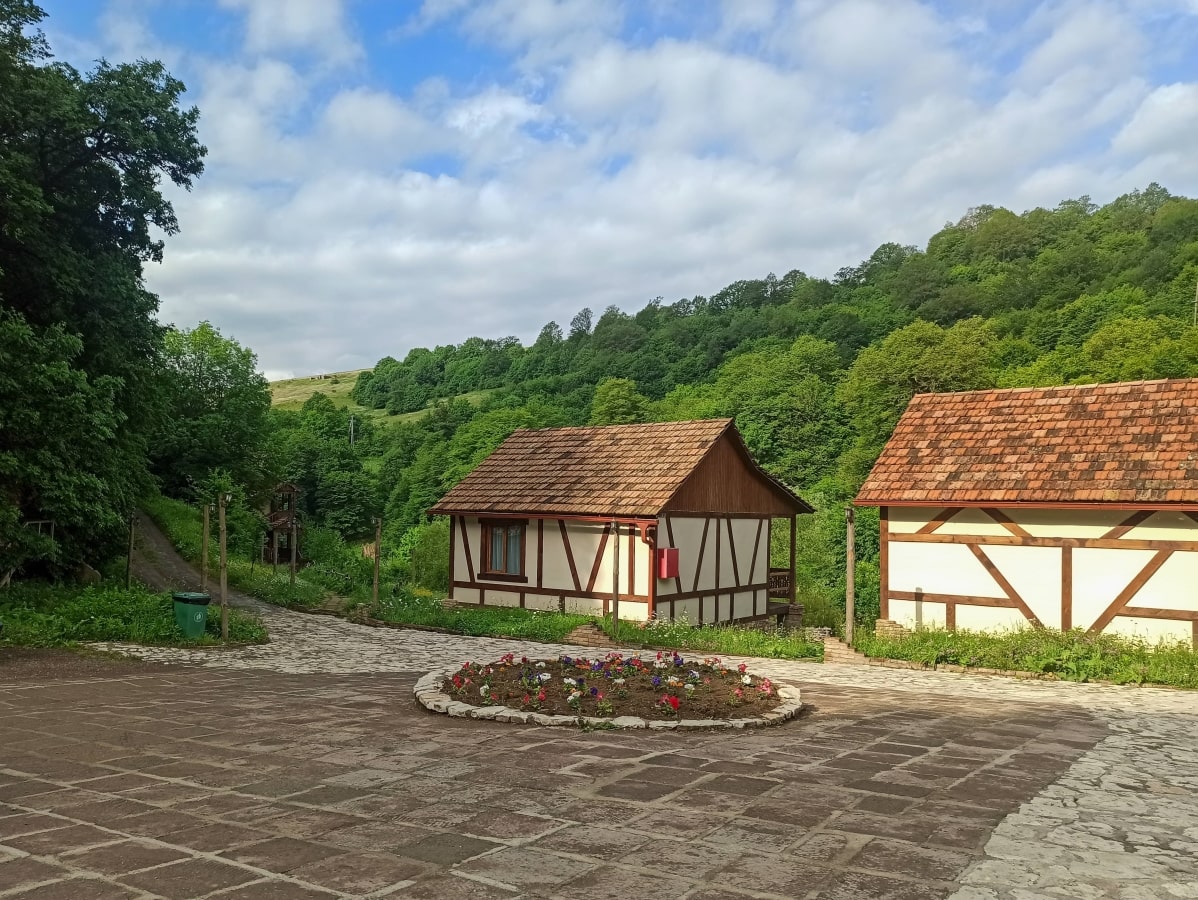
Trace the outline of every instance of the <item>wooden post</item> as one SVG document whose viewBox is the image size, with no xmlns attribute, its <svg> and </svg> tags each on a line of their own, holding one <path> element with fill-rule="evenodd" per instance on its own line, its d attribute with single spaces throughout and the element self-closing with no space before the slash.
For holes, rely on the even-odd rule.
<svg viewBox="0 0 1198 900">
<path fill-rule="evenodd" d="M 224 641 L 228 641 L 228 604 L 227 581 L 227 536 L 226 517 L 227 495 L 220 493 L 218 503 L 219 551 L 220 560 L 219 565 L 220 599 L 221 613 L 221 636 Z"/>
<path fill-rule="evenodd" d="M 372 598 L 372 609 L 377 609 L 379 597 L 380 563 L 381 539 L 381 518 L 375 518 L 376 529 L 374 547 L 373 585 Z"/>
<path fill-rule="evenodd" d="M 797 516 L 791 516 L 790 521 L 789 564 L 790 576 L 789 601 L 792 605 L 796 600 L 796 592 L 797 588 L 796 581 L 796 565 L 797 555 L 796 551 L 797 539 Z"/>
<path fill-rule="evenodd" d="M 618 520 L 613 519 L 614 542 L 613 557 L 613 600 L 612 605 L 613 627 L 613 633 L 618 633 L 619 611 L 619 565 L 620 557 L 619 548 L 620 528 Z"/>
<path fill-rule="evenodd" d="M 855 509 L 849 505 L 845 510 L 847 536 L 846 559 L 846 608 L 845 643 L 852 647 L 855 619 Z"/>
<path fill-rule="evenodd" d="M 132 557 L 134 552 L 136 521 L 135 513 L 131 513 L 129 521 L 129 535 L 126 574 L 126 590 L 131 589 L 132 575 Z"/>
<path fill-rule="evenodd" d="M 202 511 L 203 527 L 201 546 L 201 592 L 207 592 L 208 572 L 208 550 L 210 526 L 210 504 L 204 502 Z"/>
<path fill-rule="evenodd" d="M 296 576 L 297 554 L 298 530 L 298 524 L 293 515 L 291 523 L 290 545 L 290 586 L 294 588 Z"/>
</svg>

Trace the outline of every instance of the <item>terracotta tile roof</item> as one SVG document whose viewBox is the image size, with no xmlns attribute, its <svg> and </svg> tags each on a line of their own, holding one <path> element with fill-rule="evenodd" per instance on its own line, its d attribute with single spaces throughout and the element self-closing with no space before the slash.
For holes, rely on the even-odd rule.
<svg viewBox="0 0 1198 900">
<path fill-rule="evenodd" d="M 914 396 L 856 499 L 859 505 L 944 504 L 980 505 L 1012 503 L 1198 505 L 1198 378 L 1049 388 L 994 390 Z"/>
<path fill-rule="evenodd" d="M 733 427 L 730 418 L 679 422 L 589 427 L 517 430 L 470 474 L 429 511 L 433 514 L 458 513 L 511 513 L 581 515 L 656 516 L 718 440 Z M 778 484 L 761 472 L 763 478 Z"/>
</svg>

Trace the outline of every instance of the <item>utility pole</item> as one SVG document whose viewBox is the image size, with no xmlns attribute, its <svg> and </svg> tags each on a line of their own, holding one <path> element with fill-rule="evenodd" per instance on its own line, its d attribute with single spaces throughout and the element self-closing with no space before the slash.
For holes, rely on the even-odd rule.
<svg viewBox="0 0 1198 900">
<path fill-rule="evenodd" d="M 201 592 L 207 592 L 208 572 L 208 551 L 210 527 L 210 515 L 211 505 L 205 502 L 203 506 L 202 514 L 203 520 L 203 527 L 201 547 Z"/>
<path fill-rule="evenodd" d="M 219 551 L 219 573 L 221 617 L 221 636 L 223 641 L 228 641 L 228 603 L 227 580 L 227 540 L 226 509 L 229 498 L 227 493 L 222 492 L 219 496 L 218 503 Z"/>
<path fill-rule="evenodd" d="M 845 509 L 847 536 L 846 561 L 846 608 L 845 643 L 852 647 L 855 618 L 855 509 L 850 506 Z"/>
<path fill-rule="evenodd" d="M 293 514 L 291 523 L 290 546 L 290 586 L 294 589 L 296 576 L 297 557 L 298 523 Z"/>
<path fill-rule="evenodd" d="M 127 562 L 126 573 L 126 590 L 131 589 L 132 575 L 132 557 L 134 552 L 136 521 L 135 513 L 131 513 L 129 521 L 129 532 Z"/>
<path fill-rule="evenodd" d="M 619 590 L 620 554 L 619 550 L 620 538 L 620 528 L 618 520 L 613 518 L 614 544 L 613 573 L 613 600 L 612 604 L 613 626 L 613 633 L 618 634 L 619 614 Z"/>
<path fill-rule="evenodd" d="M 372 599 L 372 610 L 378 610 L 380 571 L 381 539 L 381 518 L 375 518 L 374 523 L 376 527 L 375 535 L 374 548 L 373 584 Z M 377 612 L 372 611 L 372 615 L 377 615 Z"/>
</svg>

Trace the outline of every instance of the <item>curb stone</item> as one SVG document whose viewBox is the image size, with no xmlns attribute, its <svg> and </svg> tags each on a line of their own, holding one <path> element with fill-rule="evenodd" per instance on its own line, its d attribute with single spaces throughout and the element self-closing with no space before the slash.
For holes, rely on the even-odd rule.
<svg viewBox="0 0 1198 900">
<path fill-rule="evenodd" d="M 634 716 L 621 716 L 609 719 L 589 716 L 550 715 L 498 706 L 476 706 L 456 700 L 440 688 L 451 672 L 433 671 L 420 677 L 412 690 L 416 701 L 428 711 L 453 717 L 543 726 L 564 726 L 597 725 L 619 729 L 693 730 L 708 729 L 740 729 L 780 724 L 796 717 L 802 708 L 801 693 L 797 688 L 780 684 L 777 689 L 781 705 L 759 717 L 728 719 L 713 719 L 649 720 Z"/>
</svg>

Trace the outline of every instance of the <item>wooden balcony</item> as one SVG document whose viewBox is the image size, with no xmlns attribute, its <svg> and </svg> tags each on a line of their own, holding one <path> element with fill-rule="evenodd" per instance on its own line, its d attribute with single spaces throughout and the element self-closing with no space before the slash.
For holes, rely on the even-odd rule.
<svg viewBox="0 0 1198 900">
<path fill-rule="evenodd" d="M 792 596 L 793 574 L 791 569 L 770 568 L 768 575 L 768 598 L 790 600 Z"/>
</svg>

